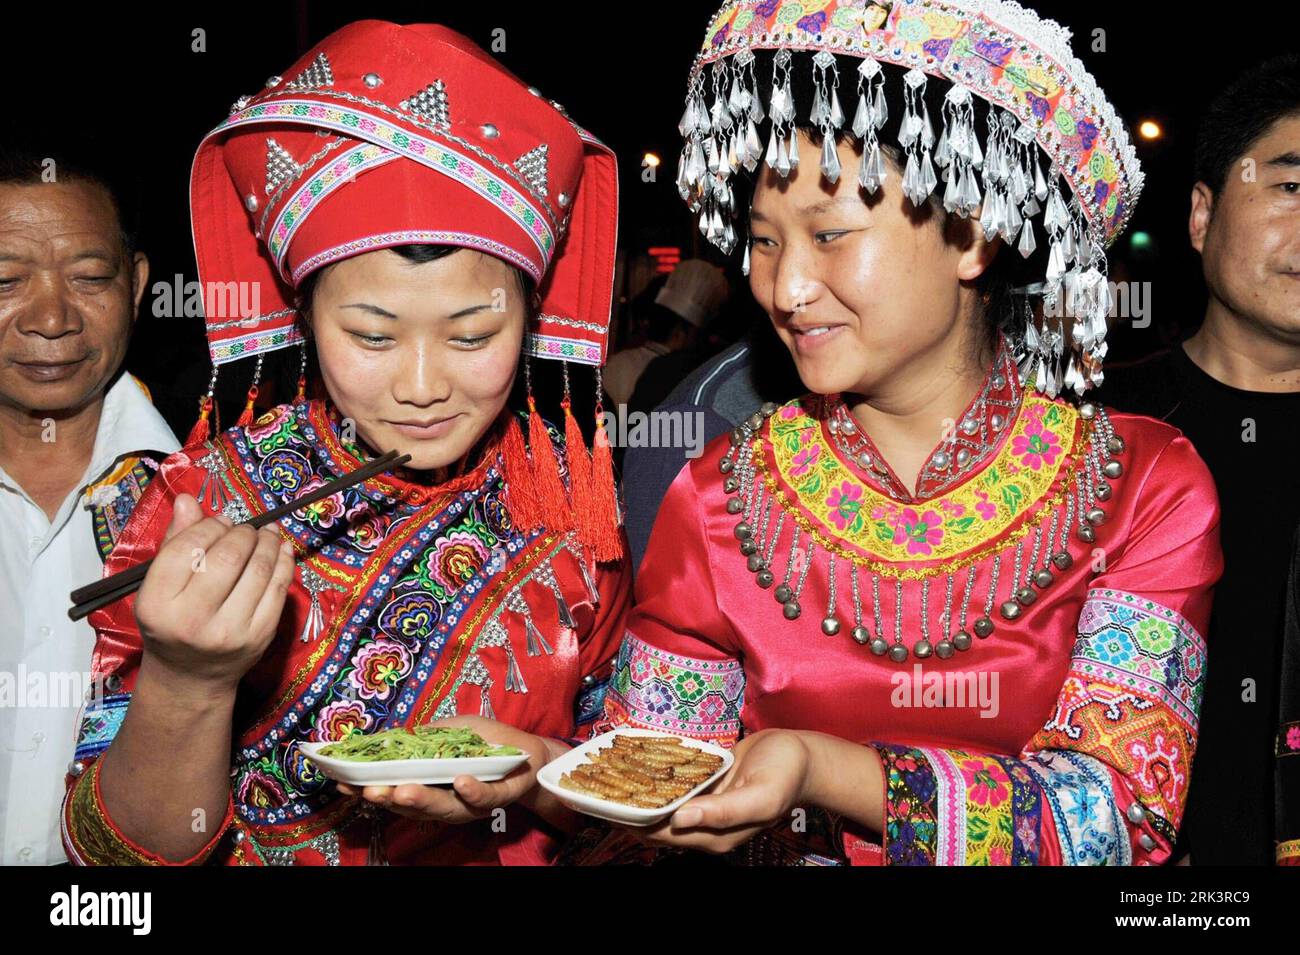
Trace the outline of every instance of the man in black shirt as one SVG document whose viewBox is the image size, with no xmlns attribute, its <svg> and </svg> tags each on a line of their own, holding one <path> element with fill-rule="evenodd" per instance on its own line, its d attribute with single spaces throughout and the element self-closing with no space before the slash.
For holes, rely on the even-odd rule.
<svg viewBox="0 0 1300 955">
<path fill-rule="evenodd" d="M 1114 407 L 1159 418 L 1179 427 L 1193 443 L 1216 479 L 1221 500 L 1225 572 L 1217 587 L 1208 641 L 1207 683 L 1179 854 L 1190 852 L 1192 864 L 1270 864 L 1274 858 L 1273 743 L 1277 727 L 1283 616 L 1292 533 L 1300 519 L 1300 189 L 1300 56 L 1270 61 L 1240 79 L 1211 106 L 1199 135 L 1189 228 L 1192 244 L 1201 255 L 1209 297 L 1203 326 L 1184 343 L 1141 364 L 1109 370 L 1099 399 Z"/>
</svg>

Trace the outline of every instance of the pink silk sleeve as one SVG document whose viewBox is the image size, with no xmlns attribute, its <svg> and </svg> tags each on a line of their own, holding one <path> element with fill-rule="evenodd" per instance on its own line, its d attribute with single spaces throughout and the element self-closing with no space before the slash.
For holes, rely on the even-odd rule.
<svg viewBox="0 0 1300 955">
<path fill-rule="evenodd" d="M 1093 550 L 1095 577 L 1082 607 L 1070 667 L 1052 714 L 1017 757 L 945 749 L 877 744 L 886 772 L 886 864 L 1156 864 L 1168 860 L 1184 808 L 1197 735 L 1206 661 L 1204 634 L 1209 620 L 1213 587 L 1222 572 L 1217 491 L 1208 469 L 1185 438 L 1178 436 L 1163 449 L 1138 493 L 1140 504 L 1131 532 L 1116 553 Z"/>
<path fill-rule="evenodd" d="M 692 466 L 687 466 L 678 474 L 661 505 L 635 587 L 636 600 L 628 622 L 604 704 L 604 716 L 590 727 L 591 735 L 625 724 L 708 740 L 727 746 L 734 745 L 741 733 L 740 717 L 745 681 L 732 624 L 719 608 L 705 532 L 702 527 L 700 496 Z"/>
</svg>

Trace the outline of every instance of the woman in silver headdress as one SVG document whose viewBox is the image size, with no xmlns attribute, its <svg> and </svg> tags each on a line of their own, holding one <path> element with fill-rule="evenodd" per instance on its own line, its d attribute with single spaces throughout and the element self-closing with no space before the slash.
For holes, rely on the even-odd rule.
<svg viewBox="0 0 1300 955">
<path fill-rule="evenodd" d="M 1104 249 L 1123 231 L 1143 181 L 1122 123 L 1070 49 L 1065 30 L 1005 0 L 909 0 L 877 4 L 739 0 L 714 16 L 690 76 L 678 186 L 711 242 L 742 255 L 752 291 L 792 354 L 809 395 L 779 407 L 767 405 L 680 472 L 664 502 L 638 579 L 635 609 L 607 698 L 605 726 L 629 724 L 734 744 L 737 762 L 717 787 L 641 838 L 653 844 L 729 852 L 751 861 L 827 861 L 898 864 L 1155 864 L 1169 859 L 1184 806 L 1197 736 L 1212 588 L 1222 569 L 1213 478 L 1179 431 L 1150 419 L 1110 412 L 1083 399 L 1100 378 L 1110 300 Z M 571 852 L 575 860 L 611 859 L 620 841 L 585 835 Z"/>
</svg>

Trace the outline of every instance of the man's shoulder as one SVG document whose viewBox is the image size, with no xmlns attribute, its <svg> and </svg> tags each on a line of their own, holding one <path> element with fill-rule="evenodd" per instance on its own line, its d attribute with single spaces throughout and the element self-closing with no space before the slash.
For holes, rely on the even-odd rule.
<svg viewBox="0 0 1300 955">
<path fill-rule="evenodd" d="M 742 393 L 739 403 L 756 407 L 763 402 L 750 382 L 751 346 L 748 341 L 743 340 L 730 346 L 697 368 L 677 385 L 664 401 L 665 406 L 690 405 L 704 407 L 716 407 L 724 394 L 730 396 L 739 386 Z M 746 411 L 729 413 L 719 409 L 720 414 L 733 421 Z M 752 401 L 744 401 L 744 392 L 752 396 Z M 727 406 L 738 403 L 728 400 Z"/>
<path fill-rule="evenodd" d="M 1183 389 L 1179 383 L 1182 379 L 1181 345 L 1177 344 L 1142 359 L 1106 368 L 1104 382 L 1094 399 L 1120 411 L 1162 419 L 1178 404 Z"/>
</svg>

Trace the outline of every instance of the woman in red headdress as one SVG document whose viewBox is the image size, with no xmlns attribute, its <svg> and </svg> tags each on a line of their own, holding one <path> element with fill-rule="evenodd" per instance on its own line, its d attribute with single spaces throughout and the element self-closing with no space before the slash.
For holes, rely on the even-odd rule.
<svg viewBox="0 0 1300 955">
<path fill-rule="evenodd" d="M 629 590 L 607 441 L 600 430 L 589 454 L 565 396 L 564 435 L 539 418 L 531 394 L 524 422 L 506 406 L 523 354 L 598 366 L 603 362 L 612 283 L 617 187 L 612 153 L 458 33 L 368 20 L 338 30 L 234 110 L 200 145 L 192 174 L 193 231 L 215 369 L 311 339 L 326 397 L 281 405 L 252 421 L 257 375 L 238 425 L 209 438 L 210 391 L 187 448 L 166 460 L 105 567 L 108 574 L 154 559 L 139 593 L 97 612 L 94 670 L 105 691 L 87 705 L 64 808 L 65 846 L 74 863 L 530 863 L 547 861 L 552 843 L 531 782 L 537 768 L 595 711 L 620 638 Z M 501 783 L 459 778 L 453 790 L 410 785 L 358 793 L 325 780 L 299 744 L 442 721 L 474 727 L 489 741 L 520 746 L 531 762 Z M 411 456 L 407 464 L 314 503 L 260 532 L 236 525 L 354 470 L 389 448 Z"/>
</svg>

